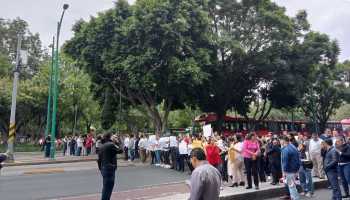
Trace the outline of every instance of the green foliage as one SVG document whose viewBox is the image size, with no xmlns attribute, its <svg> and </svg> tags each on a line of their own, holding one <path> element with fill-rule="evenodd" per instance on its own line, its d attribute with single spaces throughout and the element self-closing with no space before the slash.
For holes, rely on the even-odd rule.
<svg viewBox="0 0 350 200">
<path fill-rule="evenodd" d="M 75 37 L 65 44 L 65 52 L 78 62 L 82 63 L 97 84 L 110 86 L 116 94 L 122 93 L 123 98 L 134 106 L 141 105 L 145 108 L 147 114 L 159 133 L 164 132 L 167 126 L 167 120 L 170 110 L 183 107 L 185 103 L 195 86 L 200 84 L 208 76 L 200 69 L 208 64 L 209 59 L 202 59 L 209 57 L 208 42 L 208 16 L 194 0 L 184 1 L 156 0 L 142 0 L 137 2 L 132 7 L 125 1 L 117 1 L 115 8 L 103 13 L 87 22 L 79 22 L 75 27 Z M 162 103 L 164 112 L 162 115 L 157 105 Z M 100 97 L 104 91 L 97 91 Z"/>
</svg>

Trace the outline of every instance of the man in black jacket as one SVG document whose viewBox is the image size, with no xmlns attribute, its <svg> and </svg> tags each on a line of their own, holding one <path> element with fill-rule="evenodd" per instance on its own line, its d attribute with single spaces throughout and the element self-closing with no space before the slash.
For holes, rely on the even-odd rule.
<svg viewBox="0 0 350 200">
<path fill-rule="evenodd" d="M 115 179 L 115 172 L 117 168 L 117 154 L 119 154 L 123 152 L 114 142 L 111 137 L 112 137 L 110 133 L 106 133 L 108 134 L 105 134 L 102 141 L 102 145 L 99 151 L 98 158 L 98 167 L 100 171 L 103 178 L 103 184 L 102 195 L 101 200 L 110 200 L 111 195 L 113 190 Z"/>
<path fill-rule="evenodd" d="M 338 169 L 339 155 L 335 148 L 333 147 L 333 143 L 332 139 L 327 139 L 325 140 L 326 146 L 326 152 L 324 160 L 324 164 L 323 166 L 328 179 L 331 185 L 331 187 L 333 191 L 332 200 L 340 200 L 342 199 L 341 192 L 338 181 Z"/>
<path fill-rule="evenodd" d="M 350 197 L 349 193 L 350 177 L 350 145 L 346 143 L 345 138 L 342 136 L 340 136 L 336 138 L 336 149 L 339 154 L 339 163 L 338 167 L 339 173 L 343 187 L 343 188 L 345 192 L 345 196 L 342 197 L 344 198 L 348 198 Z"/>
</svg>

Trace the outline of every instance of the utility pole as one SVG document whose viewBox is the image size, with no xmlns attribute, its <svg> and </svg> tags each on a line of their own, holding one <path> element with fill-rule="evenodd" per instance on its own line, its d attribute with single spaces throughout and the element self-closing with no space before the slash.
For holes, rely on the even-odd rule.
<svg viewBox="0 0 350 200">
<path fill-rule="evenodd" d="M 13 87 L 12 94 L 12 100 L 11 109 L 10 122 L 9 131 L 8 144 L 8 148 L 7 152 L 9 157 L 7 158 L 11 161 L 14 161 L 14 145 L 16 137 L 16 123 L 15 119 L 16 113 L 16 103 L 17 91 L 19 76 L 19 72 L 21 63 L 20 52 L 22 39 L 22 35 L 18 34 L 17 48 L 16 55 L 16 65 L 14 71 Z"/>
<path fill-rule="evenodd" d="M 53 78 L 54 62 L 54 55 L 55 41 L 55 37 L 53 37 L 52 50 L 51 68 L 49 74 L 50 77 L 49 82 L 49 89 L 48 87 L 49 93 L 48 97 L 47 112 L 46 128 L 45 131 L 45 140 L 48 135 L 49 135 L 51 131 L 50 127 L 51 123 L 51 118 L 52 96 L 52 84 Z"/>
</svg>

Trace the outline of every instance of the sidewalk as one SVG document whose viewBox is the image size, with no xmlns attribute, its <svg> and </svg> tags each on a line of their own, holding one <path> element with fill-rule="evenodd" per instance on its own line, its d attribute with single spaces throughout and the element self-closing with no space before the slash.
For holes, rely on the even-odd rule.
<svg viewBox="0 0 350 200">
<path fill-rule="evenodd" d="M 175 183 L 171 184 L 168 184 L 126 191 L 116 192 L 112 194 L 111 200 L 187 200 L 189 196 L 189 188 L 183 183 Z M 247 190 L 243 187 L 233 188 L 225 186 L 220 195 L 220 200 L 245 200 L 264 199 L 277 197 L 282 195 L 286 193 L 282 184 L 278 186 L 273 186 L 268 183 L 262 183 L 260 186 L 260 190 Z M 53 199 L 56 200 L 95 200 L 100 198 L 100 194 L 93 194 L 91 195 L 80 196 L 74 197 L 68 197 Z M 327 184 L 326 180 L 315 179 L 315 189 L 325 188 Z M 315 193 L 317 194 L 317 190 Z"/>
<path fill-rule="evenodd" d="M 86 156 L 62 156 L 62 152 L 57 152 L 55 161 L 50 159 L 51 158 L 45 158 L 43 154 L 43 152 L 31 152 L 25 153 L 16 153 L 14 157 L 15 158 L 15 162 L 10 162 L 4 163 L 4 167 L 17 166 L 34 165 L 49 164 L 66 163 L 83 162 L 96 161 L 97 157 L 96 155 Z"/>
</svg>

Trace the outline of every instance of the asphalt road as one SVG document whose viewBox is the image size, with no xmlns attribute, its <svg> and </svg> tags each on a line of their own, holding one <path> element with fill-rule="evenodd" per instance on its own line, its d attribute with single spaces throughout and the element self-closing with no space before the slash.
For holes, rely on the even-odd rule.
<svg viewBox="0 0 350 200">
<path fill-rule="evenodd" d="M 0 176 L 0 200 L 32 200 L 51 199 L 61 197 L 81 195 L 101 193 L 102 179 L 97 170 L 83 170 L 81 171 L 75 171 L 52 174 L 41 174 L 17 176 Z M 122 167 L 118 169 L 116 181 L 117 183 L 113 191 L 123 191 L 140 188 L 147 186 L 184 181 L 190 177 L 185 173 L 180 173 L 172 170 L 147 166 L 143 166 L 141 167 Z"/>
</svg>

